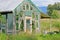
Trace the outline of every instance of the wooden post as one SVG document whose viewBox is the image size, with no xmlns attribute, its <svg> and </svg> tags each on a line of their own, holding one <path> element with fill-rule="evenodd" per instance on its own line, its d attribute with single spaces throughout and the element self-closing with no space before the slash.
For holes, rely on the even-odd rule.
<svg viewBox="0 0 60 40">
<path fill-rule="evenodd" d="M 38 15 L 38 29 L 40 33 L 40 15 Z"/>
<path fill-rule="evenodd" d="M 24 18 L 24 32 L 26 32 L 26 18 Z"/>
<path fill-rule="evenodd" d="M 6 34 L 8 34 L 8 15 L 6 13 Z"/>
<path fill-rule="evenodd" d="M 26 9 L 26 4 L 25 6 L 25 11 Z"/>
<path fill-rule="evenodd" d="M 34 13 L 35 19 L 34 17 L 35 24 L 34 22 L 35 30 L 36 32 L 36 13 Z"/>
<path fill-rule="evenodd" d="M 16 18 L 15 11 L 13 11 L 13 34 L 16 34 Z"/>
<path fill-rule="evenodd" d="M 30 32 L 32 32 L 32 17 L 30 20 Z"/>
<path fill-rule="evenodd" d="M 31 8 L 29 3 L 29 5 L 29 11 Z"/>
<path fill-rule="evenodd" d="M 20 31 L 20 21 L 21 23 L 20 19 L 20 15 L 19 14 L 18 24 L 18 28 Z"/>
</svg>

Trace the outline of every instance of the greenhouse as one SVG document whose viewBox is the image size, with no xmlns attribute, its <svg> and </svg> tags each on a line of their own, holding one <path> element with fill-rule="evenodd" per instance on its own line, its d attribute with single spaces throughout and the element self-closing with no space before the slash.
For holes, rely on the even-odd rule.
<svg viewBox="0 0 60 40">
<path fill-rule="evenodd" d="M 37 29 L 39 33 L 40 31 L 40 23 L 41 13 L 43 18 L 44 15 L 46 18 L 46 15 L 40 12 L 42 11 L 38 9 L 34 3 L 30 0 L 8 0 L 6 1 L 0 1 L 0 14 L 1 14 L 3 19 L 2 20 L 1 24 L 0 25 L 1 25 L 0 28 L 0 32 L 9 33 L 16 33 L 21 31 L 28 32 L 32 32 L 32 31 Z M 1 4 L 2 4 L 2 5 L 1 6 Z M 5 4 L 5 5 L 4 6 L 4 4 Z M 4 20 L 4 21 L 3 22 L 3 20 Z"/>
</svg>

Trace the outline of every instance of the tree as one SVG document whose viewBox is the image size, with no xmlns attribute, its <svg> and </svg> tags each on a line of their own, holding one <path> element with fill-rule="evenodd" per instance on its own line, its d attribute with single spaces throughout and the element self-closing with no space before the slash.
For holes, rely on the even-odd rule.
<svg viewBox="0 0 60 40">
<path fill-rule="evenodd" d="M 59 3 L 55 3 L 53 6 L 52 4 L 53 8 L 53 9 L 58 10 L 60 10 L 60 3 L 58 2 Z"/>
<path fill-rule="evenodd" d="M 60 18 L 60 15 L 58 11 L 57 10 L 53 10 L 51 16 L 51 18 L 56 19 L 56 18 Z"/>
<path fill-rule="evenodd" d="M 51 16 L 52 10 L 52 6 L 53 5 L 49 4 L 47 9 L 48 11 L 48 15 Z"/>
<path fill-rule="evenodd" d="M 47 10 L 48 10 L 48 14 L 50 17 L 54 19 L 58 19 L 59 20 L 60 17 L 60 3 L 56 3 L 52 5 L 50 4 L 48 6 Z M 60 22 L 57 22 L 57 20 L 55 21 L 53 20 L 51 23 L 52 26 L 51 27 L 55 26 L 56 27 L 59 28 L 60 31 Z M 53 21 L 54 21 L 54 22 Z M 52 23 L 53 22 L 53 23 Z"/>
<path fill-rule="evenodd" d="M 47 9 L 48 11 L 48 15 L 51 16 L 53 12 L 53 10 L 60 10 L 60 3 L 59 2 L 54 4 L 53 5 L 49 4 Z"/>
</svg>

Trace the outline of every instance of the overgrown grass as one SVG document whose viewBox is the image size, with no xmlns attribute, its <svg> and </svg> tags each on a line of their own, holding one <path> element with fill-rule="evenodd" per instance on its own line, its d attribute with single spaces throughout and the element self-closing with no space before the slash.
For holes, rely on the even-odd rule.
<svg viewBox="0 0 60 40">
<path fill-rule="evenodd" d="M 50 27 L 52 31 L 56 30 L 54 31 L 59 31 L 60 29 L 60 19 L 41 19 L 40 23 L 41 27 L 40 28 L 42 32 L 42 30 L 46 30 L 50 31 Z M 57 29 L 58 29 L 59 30 L 57 30 Z"/>
<path fill-rule="evenodd" d="M 6 40 L 7 38 L 6 34 L 0 33 L 0 40 Z"/>
<path fill-rule="evenodd" d="M 38 36 L 38 40 L 60 40 L 60 34 L 55 34 L 51 35 L 47 34 L 48 35 L 42 35 Z"/>
<path fill-rule="evenodd" d="M 1 33 L 0 34 L 0 40 L 60 40 L 60 34 L 51 34 L 53 35 L 48 34 L 44 35 L 45 34 L 38 34 L 32 33 L 34 34 L 25 33 L 21 33 L 14 35 L 8 35 Z M 48 20 L 42 20 L 40 26 L 41 24 L 41 29 L 45 29 L 44 28 L 46 29 L 50 27 L 50 21 Z M 52 27 L 58 27 L 59 29 L 60 25 L 60 21 L 58 20 L 52 20 L 51 25 L 52 23 Z"/>
<path fill-rule="evenodd" d="M 8 36 L 8 39 L 11 40 L 37 40 L 36 36 L 32 34 L 22 33 L 21 34 L 11 35 Z"/>
<path fill-rule="evenodd" d="M 5 34 L 0 34 L 0 40 L 60 40 L 60 34 L 51 34 L 53 35 L 48 34 L 44 35 L 45 34 L 32 34 L 22 33 L 22 34 L 10 35 L 9 36 Z"/>
</svg>

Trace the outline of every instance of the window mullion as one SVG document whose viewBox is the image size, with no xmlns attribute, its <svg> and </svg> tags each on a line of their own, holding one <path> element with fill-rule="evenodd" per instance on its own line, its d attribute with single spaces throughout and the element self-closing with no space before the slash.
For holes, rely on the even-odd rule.
<svg viewBox="0 0 60 40">
<path fill-rule="evenodd" d="M 25 6 L 25 11 L 26 9 L 26 4 Z"/>
<path fill-rule="evenodd" d="M 30 3 L 29 6 L 29 11 L 31 8 L 30 7 Z"/>
</svg>

